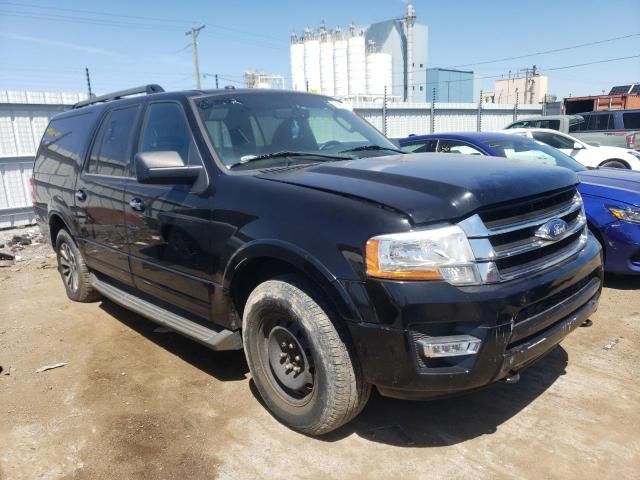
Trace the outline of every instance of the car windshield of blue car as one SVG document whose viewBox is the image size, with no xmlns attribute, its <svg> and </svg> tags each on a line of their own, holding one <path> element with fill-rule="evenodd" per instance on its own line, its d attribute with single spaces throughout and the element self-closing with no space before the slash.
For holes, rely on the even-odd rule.
<svg viewBox="0 0 640 480">
<path fill-rule="evenodd" d="M 521 160 L 555 166 L 565 167 L 577 172 L 586 170 L 587 169 L 567 155 L 552 147 L 537 141 L 513 136 L 513 139 L 502 139 L 485 141 L 484 144 L 492 150 L 499 156 L 505 157 L 511 159 Z"/>
</svg>

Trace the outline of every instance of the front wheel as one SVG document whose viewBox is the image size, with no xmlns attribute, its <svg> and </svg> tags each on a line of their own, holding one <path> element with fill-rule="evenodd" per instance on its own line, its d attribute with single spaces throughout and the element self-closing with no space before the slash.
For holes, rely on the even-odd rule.
<svg viewBox="0 0 640 480">
<path fill-rule="evenodd" d="M 604 162 L 600 165 L 602 167 L 613 168 L 628 169 L 629 167 L 623 162 L 619 160 L 608 160 Z"/>
<path fill-rule="evenodd" d="M 335 429 L 351 420 L 364 408 L 370 393 L 370 385 L 365 382 L 344 326 L 328 306 L 315 294 L 312 287 L 296 277 L 289 276 L 263 282 L 251 293 L 246 303 L 243 318 L 243 341 L 248 364 L 257 389 L 269 409 L 276 418 L 292 428 L 311 435 L 320 435 Z"/>
</svg>

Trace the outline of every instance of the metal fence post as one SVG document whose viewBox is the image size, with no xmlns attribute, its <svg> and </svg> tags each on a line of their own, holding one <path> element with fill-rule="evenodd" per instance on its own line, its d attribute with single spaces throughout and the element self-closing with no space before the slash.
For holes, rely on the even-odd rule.
<svg viewBox="0 0 640 480">
<path fill-rule="evenodd" d="M 478 106 L 477 119 L 477 131 L 480 132 L 482 131 L 482 100 L 483 92 L 481 89 L 480 94 L 480 98 Z"/>
<path fill-rule="evenodd" d="M 513 121 L 517 121 L 518 109 L 519 93 L 517 87 L 515 90 L 516 100 L 514 105 L 513 116 Z"/>
<path fill-rule="evenodd" d="M 435 133 L 435 108 L 436 92 L 436 88 L 433 88 L 432 93 L 432 99 L 430 113 L 430 133 Z"/>
<path fill-rule="evenodd" d="M 387 136 L 387 104 L 387 88 L 385 85 L 384 90 L 384 92 L 382 110 L 382 114 L 383 132 L 384 136 Z"/>
</svg>

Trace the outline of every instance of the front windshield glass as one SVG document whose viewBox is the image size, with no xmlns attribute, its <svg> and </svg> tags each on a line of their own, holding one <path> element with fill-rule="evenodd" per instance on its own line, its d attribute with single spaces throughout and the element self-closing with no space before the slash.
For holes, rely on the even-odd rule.
<svg viewBox="0 0 640 480">
<path fill-rule="evenodd" d="M 396 147 L 374 128 L 351 111 L 349 107 L 341 102 L 322 96 L 289 92 L 266 92 L 236 93 L 232 92 L 210 95 L 194 99 L 197 111 L 218 156 L 228 169 L 251 169 L 358 157 L 394 153 L 384 150 L 362 150 L 348 152 L 354 148 L 374 145 L 394 151 Z M 296 152 L 319 155 L 315 156 L 274 155 L 280 152 Z"/>
<path fill-rule="evenodd" d="M 540 142 L 525 138 L 522 138 L 514 135 L 513 138 L 503 139 L 493 139 L 482 143 L 494 151 L 499 156 L 514 159 L 527 161 L 568 168 L 576 172 L 587 170 L 582 165 L 568 156 L 558 150 Z"/>
</svg>

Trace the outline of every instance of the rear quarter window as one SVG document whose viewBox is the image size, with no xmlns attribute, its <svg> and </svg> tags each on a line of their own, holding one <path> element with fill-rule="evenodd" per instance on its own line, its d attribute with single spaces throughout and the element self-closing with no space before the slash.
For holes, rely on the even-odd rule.
<svg viewBox="0 0 640 480">
<path fill-rule="evenodd" d="M 624 129 L 640 129 L 640 112 L 633 112 L 629 113 L 624 113 L 622 116 Z"/>
<path fill-rule="evenodd" d="M 44 183 L 52 183 L 64 187 L 73 188 L 76 173 L 81 165 L 97 119 L 97 112 L 88 112 L 53 120 L 49 123 L 41 140 L 34 166 L 34 175 Z"/>
</svg>

